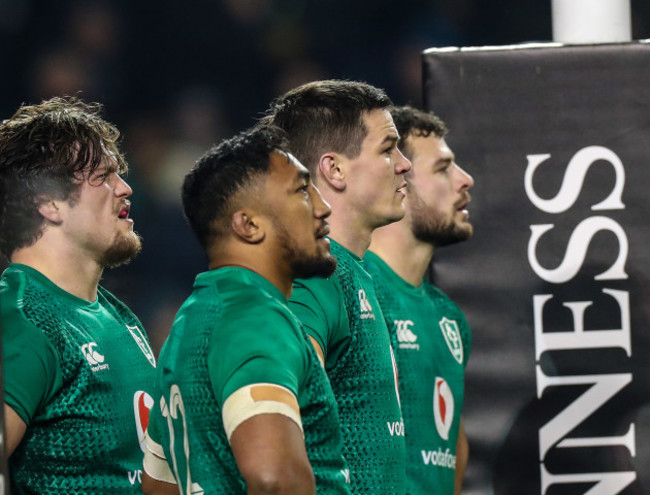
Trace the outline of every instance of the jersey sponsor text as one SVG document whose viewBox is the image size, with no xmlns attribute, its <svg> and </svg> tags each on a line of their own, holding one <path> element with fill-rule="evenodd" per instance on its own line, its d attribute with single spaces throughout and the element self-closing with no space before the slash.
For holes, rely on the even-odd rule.
<svg viewBox="0 0 650 495">
<path fill-rule="evenodd" d="M 388 429 L 391 436 L 404 436 L 404 423 L 402 419 L 401 421 L 389 422 L 387 422 Z"/>
<path fill-rule="evenodd" d="M 449 448 L 446 448 L 444 452 L 440 446 L 436 451 L 430 451 L 422 450 L 421 453 L 423 462 L 425 465 L 429 465 L 451 469 L 455 469 L 456 465 L 456 456 L 451 453 Z"/>
<path fill-rule="evenodd" d="M 135 485 L 136 481 L 141 484 L 142 480 L 142 470 L 134 470 L 132 471 L 128 471 L 128 478 L 131 485 Z"/>
</svg>

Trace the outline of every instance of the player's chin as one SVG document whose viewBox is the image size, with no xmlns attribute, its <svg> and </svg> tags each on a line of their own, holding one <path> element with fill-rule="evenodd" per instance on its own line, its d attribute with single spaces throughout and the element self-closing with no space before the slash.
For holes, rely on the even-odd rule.
<svg viewBox="0 0 650 495">
<path fill-rule="evenodd" d="M 459 230 L 461 231 L 460 235 L 462 236 L 462 240 L 466 240 L 473 236 L 474 230 L 472 225 L 468 222 L 463 222 L 461 225 Z"/>
<path fill-rule="evenodd" d="M 326 278 L 332 275 L 335 271 L 337 267 L 337 259 L 328 251 L 322 258 L 320 265 L 320 276 Z"/>
<path fill-rule="evenodd" d="M 387 215 L 388 223 L 392 223 L 401 220 L 405 216 L 406 210 L 405 204 L 402 202 L 397 203 L 391 210 L 389 214 Z"/>
<path fill-rule="evenodd" d="M 105 251 L 100 261 L 101 266 L 105 268 L 113 268 L 129 263 L 142 249 L 142 241 L 140 236 L 134 232 L 129 233 L 117 238 L 115 242 Z"/>
</svg>

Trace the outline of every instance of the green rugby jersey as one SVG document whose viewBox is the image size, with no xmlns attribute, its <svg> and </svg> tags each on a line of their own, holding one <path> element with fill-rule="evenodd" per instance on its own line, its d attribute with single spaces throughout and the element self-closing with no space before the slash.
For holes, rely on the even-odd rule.
<svg viewBox="0 0 650 495">
<path fill-rule="evenodd" d="M 154 442 L 162 446 L 166 458 L 183 493 L 246 494 L 246 486 L 238 470 L 223 426 L 222 407 L 227 397 L 242 387 L 257 383 L 272 383 L 288 388 L 297 397 L 302 419 L 306 450 L 316 481 L 318 494 L 348 494 L 347 467 L 342 455 L 341 437 L 336 403 L 326 375 L 313 348 L 295 316 L 289 310 L 285 296 L 265 278 L 245 268 L 229 267 L 202 273 L 197 276 L 192 293 L 178 312 L 169 337 L 160 355 L 157 385 L 161 392 L 151 417 L 149 435 Z"/>
<path fill-rule="evenodd" d="M 338 403 L 344 444 L 344 455 L 350 466 L 350 477 L 353 493 L 394 495 L 404 493 L 405 471 L 404 427 L 397 394 L 396 371 L 387 328 L 374 289 L 372 279 L 364 269 L 362 260 L 333 240 L 331 252 L 338 260 L 337 270 L 329 279 L 296 280 L 289 306 L 303 324 L 307 332 L 319 343 L 325 354 L 325 365 Z"/>
<path fill-rule="evenodd" d="M 0 288 L 5 385 L 5 401 L 27 424 L 26 434 L 9 460 L 12 494 L 124 494 L 141 493 L 140 483 L 143 452 L 143 437 L 153 400 L 151 396 L 155 378 L 155 360 L 142 325 L 129 309 L 101 286 L 96 301 L 91 303 L 62 290 L 37 271 L 24 265 L 13 264 L 1 275 Z"/>
<path fill-rule="evenodd" d="M 441 291 L 425 281 L 417 288 L 400 277 L 382 260 L 371 251 L 364 258 L 373 277 L 378 296 L 386 322 L 390 329 L 399 372 L 399 386 L 406 433 L 407 465 L 407 495 L 434 494 L 453 495 L 456 458 L 456 446 L 464 397 L 464 373 L 471 346 L 471 334 L 465 318 L 459 307 Z"/>
</svg>

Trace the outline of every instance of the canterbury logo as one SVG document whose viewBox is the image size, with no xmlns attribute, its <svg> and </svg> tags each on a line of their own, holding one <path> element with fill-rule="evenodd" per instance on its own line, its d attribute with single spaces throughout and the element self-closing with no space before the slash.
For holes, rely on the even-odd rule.
<svg viewBox="0 0 650 495">
<path fill-rule="evenodd" d="M 95 349 L 99 346 L 96 342 L 91 342 L 81 346 L 81 351 L 84 356 L 90 365 L 93 372 L 101 370 L 106 369 L 110 366 L 107 364 L 103 364 L 106 358 Z"/>
<path fill-rule="evenodd" d="M 81 347 L 82 354 L 83 353 L 90 365 L 97 365 L 104 362 L 105 357 L 95 350 L 98 343 L 93 342 L 85 344 Z"/>
<path fill-rule="evenodd" d="M 375 318 L 372 307 L 369 302 L 363 289 L 358 290 L 358 295 L 360 306 L 360 318 L 362 319 Z"/>
<path fill-rule="evenodd" d="M 399 349 L 414 349 L 419 350 L 420 345 L 416 343 L 418 338 L 410 328 L 414 326 L 414 322 L 410 320 L 394 320 L 395 330 L 399 344 Z"/>
</svg>

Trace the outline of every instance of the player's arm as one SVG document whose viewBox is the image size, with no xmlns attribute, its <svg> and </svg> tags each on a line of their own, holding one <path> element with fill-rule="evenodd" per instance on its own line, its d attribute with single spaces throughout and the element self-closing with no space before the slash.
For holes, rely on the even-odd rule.
<svg viewBox="0 0 650 495">
<path fill-rule="evenodd" d="M 169 483 L 154 479 L 143 469 L 142 478 L 142 490 L 144 495 L 178 495 L 179 491 L 178 486 L 174 483 Z"/>
<path fill-rule="evenodd" d="M 314 347 L 319 358 L 327 370 L 331 370 L 336 364 L 348 347 L 350 338 L 348 321 L 340 288 L 333 280 L 327 279 L 314 278 L 306 280 L 295 280 L 289 304 L 291 310 L 301 323 Z"/>
<path fill-rule="evenodd" d="M 455 481 L 455 489 L 454 491 L 455 495 L 460 495 L 462 489 L 463 477 L 467 466 L 469 455 L 469 446 L 462 417 L 461 417 L 456 449 L 456 458 Z"/>
<path fill-rule="evenodd" d="M 286 388 L 272 384 L 253 384 L 239 389 L 227 398 L 223 406 L 223 422 L 239 471 L 246 482 L 249 494 L 284 494 L 307 495 L 315 494 L 315 480 L 306 452 L 298 403 L 294 394 Z"/>
<path fill-rule="evenodd" d="M 152 415 L 146 435 L 142 475 L 142 490 L 145 495 L 178 495 L 179 491 L 176 481 L 165 457 L 162 446 L 152 439 L 149 431 L 152 427 L 155 420 L 153 416 L 158 413 L 158 409 L 152 410 Z"/>
<path fill-rule="evenodd" d="M 62 377 L 57 353 L 49 341 L 40 330 L 16 317 L 10 318 L 6 315 L 13 312 L 3 307 L 3 332 L 2 337 L 4 384 L 4 407 L 7 455 L 11 456 L 22 440 L 33 418 L 52 398 L 62 386 Z M 5 317 L 11 324 L 5 324 Z"/>
<path fill-rule="evenodd" d="M 11 456 L 15 449 L 21 441 L 26 431 L 27 425 L 13 409 L 5 403 L 4 408 L 6 436 L 5 435 L 6 441 L 7 456 Z"/>
<path fill-rule="evenodd" d="M 325 367 L 325 359 L 324 352 L 321 346 L 317 340 L 313 337 L 310 335 L 308 335 L 310 341 L 315 350 L 321 365 L 321 366 Z"/>
</svg>

